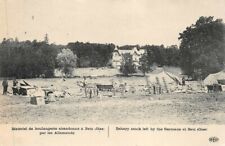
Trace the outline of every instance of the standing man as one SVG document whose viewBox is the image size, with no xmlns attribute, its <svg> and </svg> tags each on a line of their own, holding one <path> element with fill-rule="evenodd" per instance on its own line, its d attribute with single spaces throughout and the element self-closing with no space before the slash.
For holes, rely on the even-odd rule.
<svg viewBox="0 0 225 146">
<path fill-rule="evenodd" d="M 87 96 L 87 83 L 85 75 L 83 78 L 83 84 L 85 95 L 86 98 Z"/>
<path fill-rule="evenodd" d="M 2 83 L 3 89 L 3 95 L 6 95 L 7 94 L 8 82 L 5 78 Z"/>
<path fill-rule="evenodd" d="M 185 77 L 182 77 L 182 86 L 185 86 Z"/>
</svg>

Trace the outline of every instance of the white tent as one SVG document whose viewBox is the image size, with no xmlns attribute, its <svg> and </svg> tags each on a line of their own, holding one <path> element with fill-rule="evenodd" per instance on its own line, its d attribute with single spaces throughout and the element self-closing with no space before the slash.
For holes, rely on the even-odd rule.
<svg viewBox="0 0 225 146">
<path fill-rule="evenodd" d="M 178 84 L 180 83 L 180 79 L 176 76 L 171 73 L 170 73 L 163 71 L 161 72 L 156 74 L 152 73 L 153 74 L 148 74 L 148 79 L 149 83 L 154 84 L 159 84 L 163 85 L 165 81 L 167 85 L 168 84 Z"/>
<path fill-rule="evenodd" d="M 155 72 L 148 74 L 148 84 L 153 86 L 160 87 L 161 87 L 162 90 L 167 92 L 171 92 L 177 89 L 178 85 L 182 82 L 180 82 L 180 78 L 175 75 L 171 73 L 169 73 L 163 70 L 160 71 L 162 72 Z"/>
<path fill-rule="evenodd" d="M 225 71 L 220 71 L 220 72 L 208 75 L 205 79 L 204 82 L 205 85 L 209 85 L 218 84 L 218 80 L 225 80 Z"/>
</svg>

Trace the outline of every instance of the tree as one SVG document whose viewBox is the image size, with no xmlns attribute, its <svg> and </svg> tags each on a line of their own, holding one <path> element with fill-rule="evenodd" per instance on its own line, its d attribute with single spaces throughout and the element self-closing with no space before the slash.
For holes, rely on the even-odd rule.
<svg viewBox="0 0 225 146">
<path fill-rule="evenodd" d="M 150 63 L 148 62 L 149 60 L 148 61 L 148 56 L 146 52 L 145 52 L 141 58 L 140 58 L 139 62 L 140 66 L 139 65 L 139 70 L 143 72 L 142 73 L 144 74 L 145 77 L 145 73 L 149 71 L 150 69 Z"/>
<path fill-rule="evenodd" d="M 126 76 L 127 76 L 132 73 L 135 73 L 136 72 L 135 67 L 134 63 L 133 65 L 132 56 L 130 54 L 126 53 L 127 54 L 123 54 L 123 59 L 121 64 L 120 71 Z"/>
<path fill-rule="evenodd" d="M 69 49 L 62 49 L 62 51 L 58 54 L 56 59 L 58 63 L 58 65 L 59 67 L 66 76 L 66 77 L 71 76 L 74 69 L 75 66 L 76 68 L 77 56 Z"/>
<path fill-rule="evenodd" d="M 181 40 L 180 51 L 181 67 L 184 73 L 196 79 L 205 78 L 208 74 L 212 73 L 217 72 L 223 69 L 225 61 L 225 26 L 221 19 L 218 19 L 214 20 L 212 16 L 208 17 L 200 17 L 196 22 L 196 23 L 186 28 L 186 30 L 181 33 L 179 39 Z"/>
</svg>

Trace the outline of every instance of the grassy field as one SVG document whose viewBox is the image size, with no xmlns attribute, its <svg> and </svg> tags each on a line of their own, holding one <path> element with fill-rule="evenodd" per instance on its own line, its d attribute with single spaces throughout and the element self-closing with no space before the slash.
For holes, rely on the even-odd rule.
<svg viewBox="0 0 225 146">
<path fill-rule="evenodd" d="M 71 97 L 62 98 L 58 101 L 39 106 L 30 104 L 30 97 L 14 96 L 6 96 L 0 95 L 0 123 L 33 124 L 33 123 L 54 124 L 225 124 L 225 93 L 197 93 L 193 94 L 181 93 L 174 93 L 159 95 L 151 95 L 147 96 L 143 95 L 128 95 L 122 96 L 97 98 L 97 97 L 90 99 L 80 97 L 75 94 L 79 89 L 75 82 L 82 80 L 81 78 L 76 78 L 74 79 L 67 79 L 65 82 L 60 79 L 33 79 L 25 80 L 30 84 L 44 87 L 52 85 L 55 88 L 59 90 L 66 90 L 73 93 Z M 117 79 L 123 82 L 129 82 L 133 84 L 138 84 L 144 78 L 127 78 L 125 79 Z M 103 78 L 98 82 L 110 82 L 113 78 Z M 10 85 L 11 87 L 11 81 L 9 81 Z M 1 86 L 0 90 L 2 90 Z"/>
</svg>

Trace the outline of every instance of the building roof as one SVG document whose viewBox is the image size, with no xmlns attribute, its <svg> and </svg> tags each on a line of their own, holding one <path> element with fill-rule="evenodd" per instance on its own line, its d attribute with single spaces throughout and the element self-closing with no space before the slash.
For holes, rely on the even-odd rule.
<svg viewBox="0 0 225 146">
<path fill-rule="evenodd" d="M 143 49 L 137 49 L 137 47 L 130 48 L 126 49 L 122 48 L 124 49 L 119 49 L 116 47 L 115 46 L 114 52 L 118 52 L 119 55 L 126 54 L 127 53 L 132 54 L 136 53 L 138 55 L 144 54 L 145 50 Z"/>
</svg>

